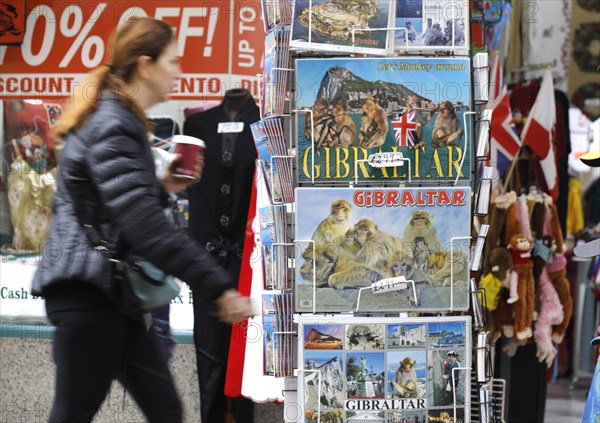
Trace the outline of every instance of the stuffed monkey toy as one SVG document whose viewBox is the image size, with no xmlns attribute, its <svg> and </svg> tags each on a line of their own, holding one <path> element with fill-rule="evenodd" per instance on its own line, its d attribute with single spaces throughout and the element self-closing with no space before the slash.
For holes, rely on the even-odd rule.
<svg viewBox="0 0 600 423">
<path fill-rule="evenodd" d="M 566 270 L 567 260 L 564 255 L 554 253 L 551 262 L 546 266 L 551 283 L 556 291 L 563 308 L 564 316 L 561 322 L 554 327 L 552 337 L 553 342 L 559 344 L 561 343 L 571 318 L 573 309 L 573 301 L 570 290 L 570 284 L 566 276 Z"/>
<path fill-rule="evenodd" d="M 532 326 L 535 303 L 535 284 L 532 271 L 533 265 L 531 259 L 531 254 L 532 244 L 531 240 L 521 233 L 513 235 L 507 248 L 510 250 L 515 270 L 518 276 L 518 291 L 519 301 L 514 304 L 515 317 L 514 318 L 514 330 L 517 341 L 523 341 L 533 335 Z"/>
<path fill-rule="evenodd" d="M 493 249 L 490 255 L 489 261 L 491 273 L 493 276 L 500 280 L 503 287 L 509 290 L 509 296 L 507 300 L 507 304 L 514 304 L 519 298 L 517 289 L 518 281 L 518 276 L 515 271 L 511 254 L 505 249 L 501 247 L 498 247 Z"/>
<path fill-rule="evenodd" d="M 564 317 L 563 310 L 559 297 L 550 280 L 548 274 L 546 267 L 543 267 L 539 279 L 539 288 L 541 303 L 540 312 L 537 319 L 534 336 L 537 348 L 537 357 L 540 362 L 546 362 L 548 367 L 551 365 L 557 351 L 554 347 L 552 337 L 553 326 L 561 323 Z"/>
<path fill-rule="evenodd" d="M 564 317 L 562 322 L 554 327 L 552 338 L 555 343 L 561 343 L 571 318 L 573 310 L 573 300 L 570 289 L 570 284 L 566 276 L 567 259 L 563 254 L 565 249 L 562 231 L 561 229 L 556 206 L 550 196 L 544 194 L 544 199 L 547 206 L 546 217 L 544 227 L 544 232 L 547 243 L 552 253 L 551 258 L 547 266 L 547 270 L 551 281 L 558 295 L 564 311 Z"/>
<path fill-rule="evenodd" d="M 558 214 L 556 206 L 553 202 L 553 198 L 546 194 L 543 194 L 544 201 L 547 207 L 546 215 L 544 222 L 544 235 L 552 235 L 556 243 L 556 248 L 555 252 L 558 254 L 564 254 L 565 250 L 563 235 L 558 217 Z"/>
<path fill-rule="evenodd" d="M 492 335 L 492 341 L 495 342 L 503 333 L 505 337 L 511 337 L 514 335 L 513 330 L 513 309 L 512 304 L 518 300 L 517 286 L 518 276 L 514 269 L 512 258 L 510 253 L 504 247 L 496 247 L 491 252 L 489 256 L 489 263 L 490 273 L 486 274 L 481 280 L 481 285 L 486 291 L 486 308 L 492 312 L 489 321 L 489 330 Z"/>
<path fill-rule="evenodd" d="M 489 227 L 488 233 L 486 239 L 486 245 L 490 247 L 485 249 L 485 255 L 482 270 L 482 274 L 485 275 L 491 273 L 489 265 L 489 256 L 494 247 L 501 245 L 504 238 L 502 230 L 505 226 L 508 208 L 516 201 L 516 195 L 513 191 L 497 196 L 492 205 L 491 209 Z"/>
</svg>

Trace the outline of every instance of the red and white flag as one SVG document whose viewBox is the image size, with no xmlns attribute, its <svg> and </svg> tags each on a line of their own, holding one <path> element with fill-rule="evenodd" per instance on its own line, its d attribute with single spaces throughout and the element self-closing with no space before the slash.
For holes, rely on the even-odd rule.
<svg viewBox="0 0 600 423">
<path fill-rule="evenodd" d="M 558 195 L 558 177 L 556 161 L 556 157 L 554 149 L 555 135 L 556 113 L 554 86 L 551 72 L 548 68 L 544 74 L 542 82 L 535 102 L 530 112 L 521 135 L 523 145 L 528 145 L 535 153 L 539 158 L 541 167 L 548 187 L 548 192 L 556 202 Z"/>
<path fill-rule="evenodd" d="M 503 69 L 497 54 L 492 68 L 490 94 L 490 100 L 488 103 L 487 108 L 493 111 L 490 125 L 491 129 L 490 140 L 490 156 L 488 164 L 496 166 L 499 174 L 502 175 L 506 169 L 515 158 L 520 150 L 521 143 L 514 124 L 507 88 L 503 78 Z"/>
</svg>

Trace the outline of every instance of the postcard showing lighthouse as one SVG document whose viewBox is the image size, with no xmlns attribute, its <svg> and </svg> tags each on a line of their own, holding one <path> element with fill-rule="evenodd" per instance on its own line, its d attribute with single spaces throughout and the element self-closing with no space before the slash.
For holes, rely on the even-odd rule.
<svg viewBox="0 0 600 423">
<path fill-rule="evenodd" d="M 346 58 L 296 59 L 295 131 L 298 147 L 298 182 L 312 182 L 387 181 L 443 183 L 471 180 L 471 114 L 471 87 L 469 58 L 411 58 L 389 57 L 385 58 Z M 372 166 L 369 156 L 375 153 L 401 153 L 403 160 L 388 167 Z"/>
</svg>

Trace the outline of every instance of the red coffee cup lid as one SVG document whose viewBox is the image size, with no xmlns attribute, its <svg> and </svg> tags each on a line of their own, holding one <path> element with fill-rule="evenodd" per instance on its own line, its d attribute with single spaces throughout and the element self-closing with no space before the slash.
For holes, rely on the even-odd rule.
<svg viewBox="0 0 600 423">
<path fill-rule="evenodd" d="M 198 138 L 186 135 L 176 135 L 172 137 L 171 141 L 175 143 L 179 143 L 196 145 L 205 148 L 205 144 L 204 141 Z"/>
</svg>

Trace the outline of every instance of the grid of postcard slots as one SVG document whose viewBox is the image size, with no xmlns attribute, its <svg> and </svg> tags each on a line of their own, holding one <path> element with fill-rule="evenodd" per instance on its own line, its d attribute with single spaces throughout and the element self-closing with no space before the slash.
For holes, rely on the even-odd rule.
<svg viewBox="0 0 600 423">
<path fill-rule="evenodd" d="M 267 32 L 281 25 L 291 25 L 290 47 L 299 49 L 332 52 L 352 52 L 370 54 L 383 54 L 411 50 L 453 50 L 466 53 L 469 42 L 469 2 L 462 0 L 347 0 L 343 1 L 325 0 L 263 0 L 263 18 Z"/>
<path fill-rule="evenodd" d="M 268 194 L 270 204 L 277 205 L 294 202 L 294 190 L 291 161 L 285 158 L 289 156 L 286 144 L 286 139 L 283 118 L 279 117 L 273 117 L 271 118 L 266 118 L 251 124 L 251 130 L 258 154 L 260 166 L 260 180 L 265 182 Z"/>
<path fill-rule="evenodd" d="M 460 368 L 466 359 L 467 345 L 464 322 L 427 323 L 358 324 L 303 324 L 302 364 L 304 371 L 304 410 L 307 423 L 315 421 L 319 402 L 321 406 L 321 421 L 349 421 L 369 413 L 368 421 L 411 422 L 440 421 L 457 423 L 463 421 L 467 377 Z M 319 396 L 319 377 L 321 381 L 321 395 Z"/>
</svg>

